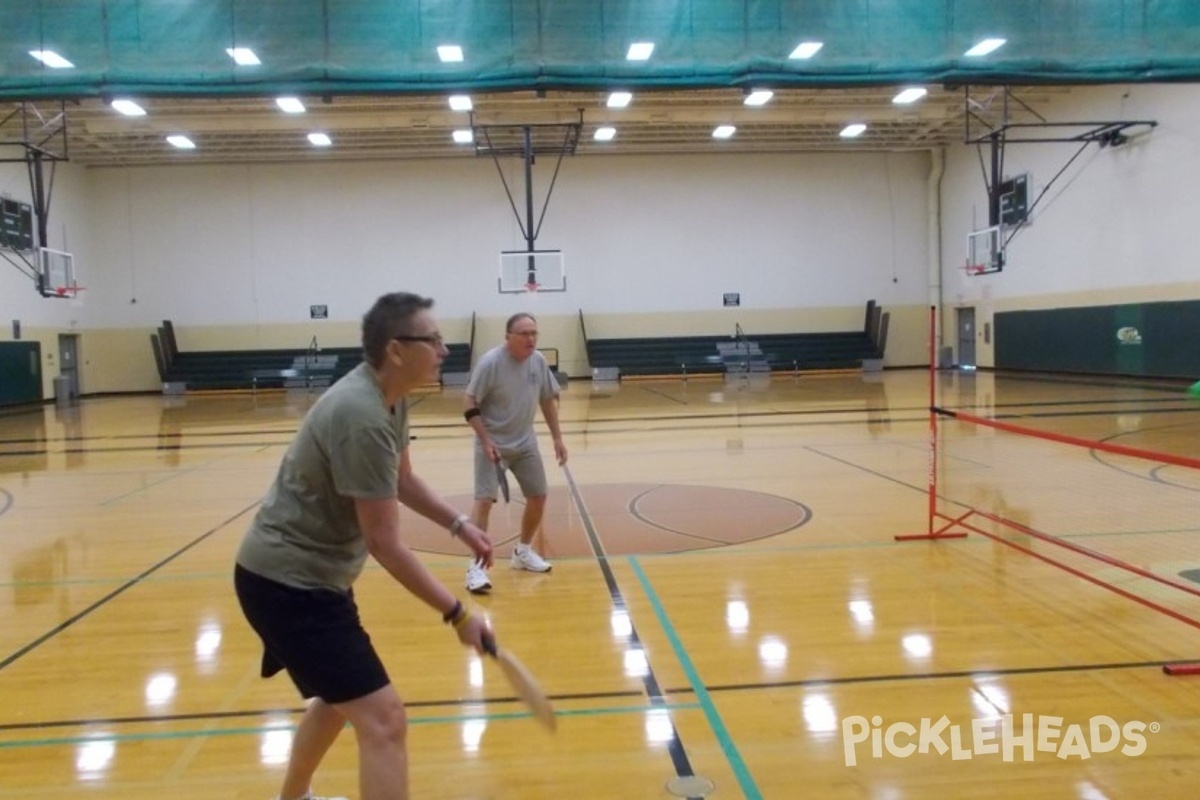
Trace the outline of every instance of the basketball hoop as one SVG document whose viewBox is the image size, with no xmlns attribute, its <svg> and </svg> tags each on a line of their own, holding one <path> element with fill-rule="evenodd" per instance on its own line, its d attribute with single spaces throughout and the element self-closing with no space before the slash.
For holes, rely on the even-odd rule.
<svg viewBox="0 0 1200 800">
<path fill-rule="evenodd" d="M 971 277 L 983 274 L 986 270 L 986 266 L 982 264 L 975 264 L 967 263 L 963 268 L 966 274 Z"/>
<path fill-rule="evenodd" d="M 79 292 L 84 290 L 86 287 L 75 285 L 69 286 L 56 286 L 51 289 L 51 296 L 63 298 L 75 298 Z"/>
<path fill-rule="evenodd" d="M 525 285 L 525 291 L 531 294 L 539 292 L 540 284 L 535 281 L 533 282 L 527 282 Z"/>
</svg>

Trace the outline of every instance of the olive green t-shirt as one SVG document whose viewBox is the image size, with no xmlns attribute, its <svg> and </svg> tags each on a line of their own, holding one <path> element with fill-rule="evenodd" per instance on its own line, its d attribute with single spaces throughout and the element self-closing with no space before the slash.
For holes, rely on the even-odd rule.
<svg viewBox="0 0 1200 800">
<path fill-rule="evenodd" d="M 354 500 L 395 497 L 400 453 L 408 444 L 407 410 L 403 401 L 389 409 L 373 372 L 365 362 L 331 386 L 312 407 L 284 455 L 276 477 L 241 544 L 236 560 L 242 567 L 261 576 L 298 588 L 329 588 L 347 590 L 361 572 L 367 556 L 366 542 L 358 525 Z"/>
</svg>

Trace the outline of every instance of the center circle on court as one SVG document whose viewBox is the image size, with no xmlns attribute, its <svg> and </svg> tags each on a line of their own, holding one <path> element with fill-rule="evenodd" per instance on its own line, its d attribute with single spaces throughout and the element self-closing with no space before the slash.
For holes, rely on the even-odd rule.
<svg viewBox="0 0 1200 800">
<path fill-rule="evenodd" d="M 631 555 L 696 551 L 764 539 L 801 527 L 813 518 L 810 508 L 794 499 L 757 491 L 706 485 L 618 483 L 578 486 L 578 503 L 566 486 L 551 486 L 541 532 L 535 538 L 535 548 L 549 557 L 569 558 L 595 556 L 598 546 L 606 555 Z M 465 550 L 447 537 L 446 531 L 402 506 L 402 521 L 406 539 L 415 549 L 460 556 Z M 489 532 L 499 554 L 507 553 L 519 534 L 524 502 L 514 485 L 511 503 L 498 502 L 491 511 Z M 446 497 L 455 508 L 469 509 L 473 498 L 459 495 Z"/>
</svg>

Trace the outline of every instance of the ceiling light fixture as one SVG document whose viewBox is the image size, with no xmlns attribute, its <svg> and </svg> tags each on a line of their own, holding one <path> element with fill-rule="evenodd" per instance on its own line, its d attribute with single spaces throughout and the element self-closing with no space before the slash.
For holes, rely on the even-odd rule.
<svg viewBox="0 0 1200 800">
<path fill-rule="evenodd" d="M 293 114 L 304 113 L 306 108 L 302 101 L 296 97 L 287 96 L 277 98 L 276 103 L 279 108 L 286 113 Z"/>
<path fill-rule="evenodd" d="M 991 53 L 998 49 L 1006 43 L 1006 39 L 1002 38 L 984 38 L 963 54 L 968 57 L 980 57 Z"/>
<path fill-rule="evenodd" d="M 56 69 L 73 68 L 74 64 L 54 51 L 46 50 L 30 50 L 29 55 L 41 62 L 47 67 Z"/>
<path fill-rule="evenodd" d="M 632 61 L 645 61 L 650 58 L 655 46 L 653 42 L 636 42 L 631 44 L 627 52 L 626 59 Z"/>
<path fill-rule="evenodd" d="M 815 41 L 804 41 L 797 45 L 789 55 L 789 59 L 808 59 L 813 57 L 823 46 L 823 42 Z"/>
<path fill-rule="evenodd" d="M 597 141 L 610 141 L 616 136 L 616 128 L 609 126 L 605 126 L 603 127 L 597 128 L 594 134 L 594 139 Z"/>
<path fill-rule="evenodd" d="M 452 110 L 462 112 L 471 111 L 474 106 L 470 97 L 466 95 L 453 95 L 448 98 L 449 105 Z"/>
<path fill-rule="evenodd" d="M 165 137 L 167 142 L 176 148 L 186 150 L 191 150 L 196 148 L 196 144 L 186 135 L 177 134 Z"/>
<path fill-rule="evenodd" d="M 445 63 L 460 62 L 464 61 L 464 54 L 461 46 L 450 44 L 446 45 L 441 45 L 437 47 L 437 52 L 440 60 Z"/>
<path fill-rule="evenodd" d="M 894 96 L 892 100 L 893 104 L 901 105 L 910 104 L 922 98 L 928 93 L 926 88 L 921 87 L 910 87 L 904 89 Z"/>
<path fill-rule="evenodd" d="M 761 106 L 769 102 L 773 95 L 773 90 L 759 89 L 750 92 L 744 100 L 744 104 L 748 106 Z"/>
<path fill-rule="evenodd" d="M 715 128 L 712 133 L 713 138 L 726 139 L 731 138 L 734 134 L 736 130 L 736 127 L 732 125 L 720 125 Z"/>
<path fill-rule="evenodd" d="M 631 102 L 632 96 L 631 92 L 619 91 L 614 91 L 607 97 L 606 105 L 611 108 L 624 108 Z"/>
<path fill-rule="evenodd" d="M 239 66 L 254 66 L 262 63 L 252 49 L 241 47 L 226 48 L 226 52 Z"/>
<path fill-rule="evenodd" d="M 843 138 L 855 138 L 862 134 L 866 130 L 867 126 L 861 123 L 856 123 L 848 125 L 839 132 L 839 136 Z"/>
<path fill-rule="evenodd" d="M 459 144 L 471 144 L 474 140 L 473 131 L 469 129 L 459 129 L 453 131 L 452 135 L 453 141 Z"/>
<path fill-rule="evenodd" d="M 314 146 L 319 147 L 327 147 L 332 145 L 332 139 L 325 133 L 319 132 L 308 133 L 307 137 L 308 141 Z"/>
<path fill-rule="evenodd" d="M 131 100 L 125 99 L 115 99 L 110 104 L 113 109 L 126 116 L 136 117 L 145 116 L 147 112 L 137 103 Z"/>
</svg>

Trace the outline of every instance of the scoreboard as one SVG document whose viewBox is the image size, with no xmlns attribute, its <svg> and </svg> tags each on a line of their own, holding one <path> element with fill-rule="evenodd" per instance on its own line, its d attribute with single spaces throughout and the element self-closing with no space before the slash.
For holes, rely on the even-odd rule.
<svg viewBox="0 0 1200 800">
<path fill-rule="evenodd" d="M 7 198 L 0 198 L 0 247 L 20 251 L 30 251 L 34 250 L 33 215 L 31 205 Z"/>
</svg>

